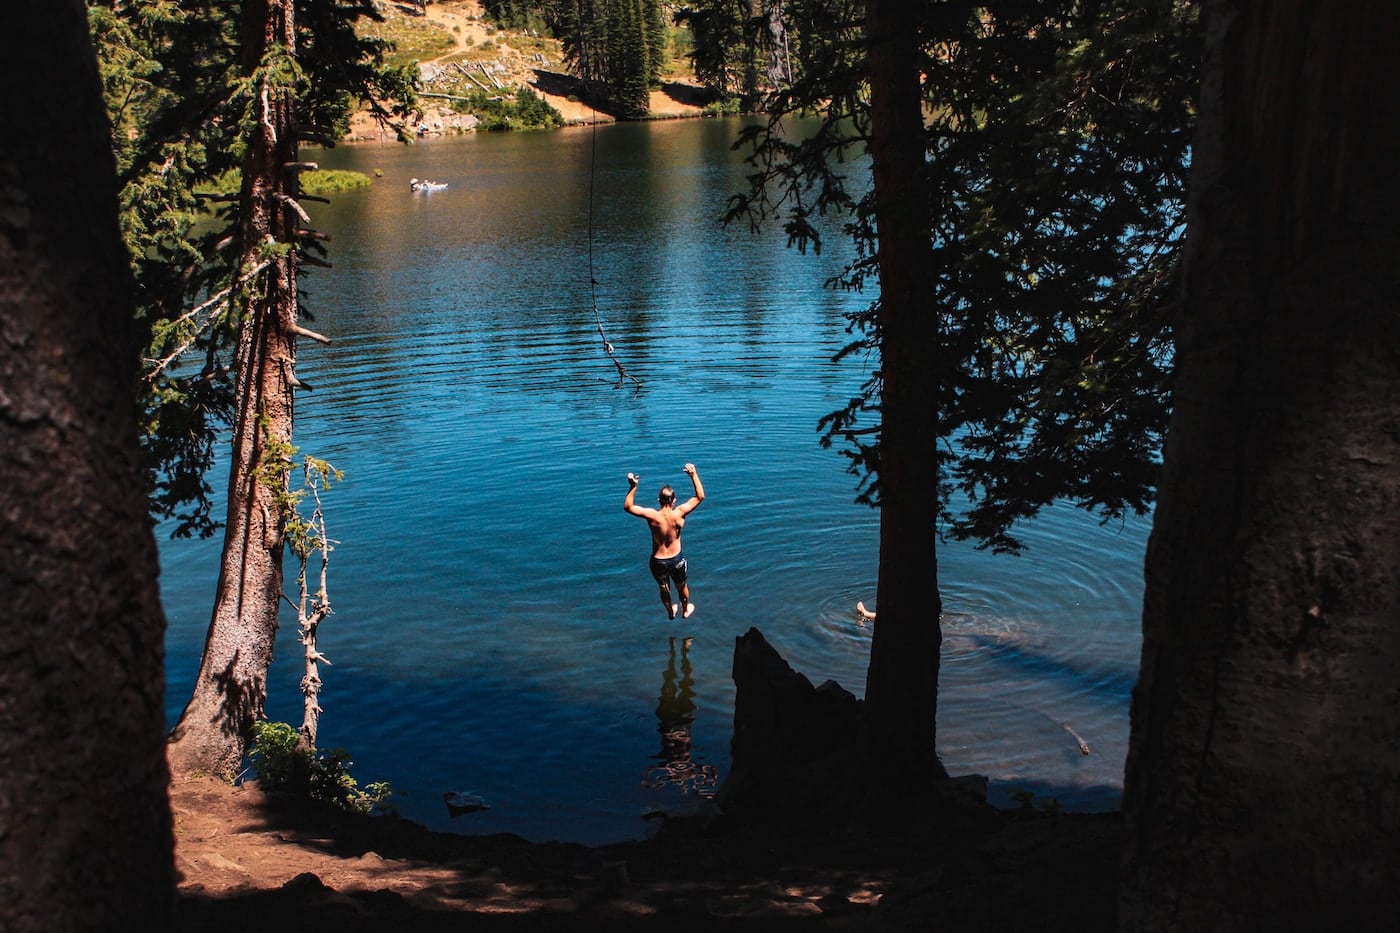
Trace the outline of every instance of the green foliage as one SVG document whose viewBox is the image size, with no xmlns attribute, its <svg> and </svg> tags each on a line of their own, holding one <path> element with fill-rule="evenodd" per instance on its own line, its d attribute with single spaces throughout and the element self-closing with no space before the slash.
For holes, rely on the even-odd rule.
<svg viewBox="0 0 1400 933">
<path fill-rule="evenodd" d="M 658 85 L 671 66 L 671 50 L 673 45 L 666 6 L 661 0 L 581 0 L 569 3 L 520 0 L 485 0 L 485 12 L 496 22 L 517 27 L 542 20 L 549 31 L 560 39 L 574 75 L 583 81 L 588 98 L 624 119 L 642 119 L 649 115 L 650 89 Z"/>
<path fill-rule="evenodd" d="M 258 429 L 261 441 L 261 452 L 254 469 L 254 476 L 258 484 L 272 491 L 275 503 L 285 522 L 294 519 L 301 496 L 289 488 L 288 477 L 297 448 L 289 442 L 273 436 L 271 432 L 271 420 L 265 413 L 258 413 Z"/>
<path fill-rule="evenodd" d="M 482 6 L 487 18 L 501 27 L 539 33 L 547 31 L 549 27 L 549 18 L 545 11 L 551 4 L 528 0 L 483 0 Z"/>
<path fill-rule="evenodd" d="M 357 99 L 397 102 L 385 115 L 401 115 L 413 103 L 416 69 L 387 67 L 382 60 L 389 47 L 381 38 L 357 36 L 356 23 L 381 17 L 362 0 L 296 0 L 297 54 L 274 47 L 255 68 L 245 69 L 240 45 L 244 3 L 232 0 L 185 5 L 168 0 L 132 0 L 116 5 L 91 0 L 87 10 L 109 115 L 121 189 L 120 224 L 137 282 L 138 315 L 150 334 L 138 392 L 144 412 L 144 448 L 152 515 L 174 520 L 172 534 L 210 536 L 219 526 L 211 515 L 211 490 L 203 477 L 213 462 L 216 436 L 232 419 L 234 380 L 230 377 L 235 339 L 247 300 L 262 284 L 258 276 L 237 268 L 239 209 L 236 197 L 247 133 L 259 124 L 264 88 L 294 95 L 297 125 L 334 139 L 343 133 Z"/>
<path fill-rule="evenodd" d="M 703 108 L 703 112 L 706 116 L 713 117 L 737 115 L 742 112 L 742 101 L 736 96 L 730 96 L 707 102 Z"/>
<path fill-rule="evenodd" d="M 649 87 L 659 87 L 666 65 L 672 43 L 662 2 L 642 3 L 639 13 L 642 40 L 645 45 L 645 78 Z"/>
<path fill-rule="evenodd" d="M 144 431 L 146 455 L 150 461 L 166 464 L 166 468 L 158 473 L 153 472 L 150 480 L 152 511 L 162 517 L 174 519 L 174 537 L 210 536 L 218 527 L 211 517 L 213 490 L 205 478 L 214 461 L 216 432 L 231 419 L 231 401 L 227 373 L 216 364 L 197 372 L 154 380 L 148 395 Z M 162 333 L 157 331 L 154 338 L 162 340 Z"/>
<path fill-rule="evenodd" d="M 475 113 L 480 121 L 480 128 L 487 131 L 504 131 L 563 126 L 562 114 L 545 100 L 528 87 L 522 87 L 516 91 L 513 101 L 491 96 L 480 90 L 468 92 L 466 101 L 455 101 L 453 106 L 457 111 Z"/>
<path fill-rule="evenodd" d="M 210 534 L 217 526 L 209 517 L 211 491 L 203 477 L 213 458 L 213 435 L 231 414 L 232 396 L 225 366 L 209 352 L 233 333 L 227 303 L 215 302 L 204 315 L 183 314 L 186 295 L 213 294 L 218 273 L 206 260 L 216 239 L 196 188 L 238 163 L 242 147 L 230 140 L 210 102 L 231 79 L 238 64 L 232 54 L 237 29 L 226 3 L 187 9 L 166 0 L 133 0 L 117 7 L 90 2 L 88 12 L 108 112 L 121 190 L 119 223 L 137 281 L 138 314 L 152 336 L 143 367 L 148 373 L 140 389 L 144 397 L 145 449 L 153 514 L 174 520 L 175 535 Z M 204 356 L 203 364 L 156 366 L 173 355 Z"/>
<path fill-rule="evenodd" d="M 747 0 L 694 0 L 679 5 L 674 18 L 689 31 L 689 55 L 696 78 L 709 89 L 723 97 L 738 97 L 745 112 L 758 108 L 764 94 L 787 84 L 790 78 L 787 72 L 793 64 L 790 49 L 831 31 L 847 28 L 862 15 L 852 3 L 823 0 L 797 0 L 785 3 L 765 2 L 756 7 Z"/>
<path fill-rule="evenodd" d="M 1169 307 L 1179 263 L 1195 74 L 1194 8 L 1180 1 L 1065 3 L 929 7 L 921 21 L 910 21 L 923 46 L 927 226 L 935 257 L 924 312 L 938 319 L 938 346 L 900 348 L 939 370 L 938 409 L 940 520 L 949 534 L 998 550 L 1018 550 L 1012 527 L 1054 500 L 1067 499 L 1108 519 L 1149 508 L 1168 409 Z M 750 190 L 733 198 L 727 218 L 757 224 L 778 216 L 794 246 L 820 249 L 819 215 L 844 214 L 857 257 L 833 286 L 859 291 L 879 274 L 874 190 L 850 169 L 870 134 L 860 18 L 833 9 L 830 19 L 811 18 L 798 33 L 796 81 L 768 98 L 773 121 L 743 135 L 753 168 Z M 864 502 L 879 502 L 882 371 L 876 368 L 856 398 L 821 421 L 825 444 L 841 443 Z M 850 319 L 856 337 L 841 354 L 863 358 L 884 350 L 877 299 Z M 781 116 L 806 111 L 823 115 L 816 132 L 797 140 L 782 132 Z"/>
<path fill-rule="evenodd" d="M 301 191 L 305 194 L 315 196 L 324 196 L 367 187 L 373 182 L 365 173 L 347 170 L 327 170 L 317 169 L 301 173 L 300 178 Z M 241 186 L 242 172 L 240 168 L 231 168 L 195 186 L 196 193 L 205 197 L 226 198 L 237 194 Z"/>
<path fill-rule="evenodd" d="M 353 762 L 344 750 L 304 749 L 300 733 L 288 723 L 260 721 L 254 724 L 254 740 L 249 753 L 250 762 L 257 773 L 260 787 L 265 791 L 323 803 L 351 813 L 368 814 L 389 810 L 393 791 L 387 782 L 371 783 L 362 788 L 351 774 Z"/>
<path fill-rule="evenodd" d="M 643 119 L 649 114 L 649 92 L 651 71 L 646 40 L 645 22 L 638 4 L 614 0 L 608 4 L 606 20 L 605 60 L 606 72 L 603 79 L 619 117 L 625 119 Z"/>
<path fill-rule="evenodd" d="M 723 97 L 738 97 L 743 89 L 746 53 L 744 25 L 749 18 L 748 0 L 699 0 L 681 6 L 677 13 L 677 20 L 689 30 L 692 67 L 698 81 Z"/>
<path fill-rule="evenodd" d="M 263 441 L 261 456 L 255 468 L 255 476 L 258 482 L 272 491 L 275 503 L 283 519 L 285 540 L 288 547 L 298 559 L 305 561 L 315 550 L 327 547 L 331 543 L 323 539 L 320 526 L 315 517 L 307 518 L 300 511 L 306 497 L 343 479 L 343 473 L 326 461 L 309 456 L 303 458 L 305 482 L 303 488 L 293 489 L 287 479 L 298 451 L 294 445 L 269 436 L 268 418 L 259 417 L 259 428 Z"/>
<path fill-rule="evenodd" d="M 322 170 L 304 172 L 301 177 L 301 188 L 304 193 L 313 196 L 326 196 L 367 187 L 373 182 L 369 175 L 361 172 L 345 170 Z"/>
<path fill-rule="evenodd" d="M 308 518 L 302 514 L 301 505 L 306 497 L 343 479 L 343 473 L 326 461 L 308 456 L 303 460 L 305 483 L 302 489 L 288 491 L 285 501 L 280 503 L 284 509 L 285 521 L 284 537 L 289 550 L 304 564 L 316 550 L 329 551 L 332 542 L 325 538 L 317 514 Z"/>
</svg>

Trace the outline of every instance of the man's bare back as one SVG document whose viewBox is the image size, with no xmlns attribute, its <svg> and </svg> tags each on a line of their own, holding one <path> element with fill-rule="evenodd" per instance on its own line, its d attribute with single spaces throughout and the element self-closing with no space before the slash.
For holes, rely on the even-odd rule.
<svg viewBox="0 0 1400 933">
<path fill-rule="evenodd" d="M 661 558 L 671 557 L 680 552 L 681 548 L 680 537 L 685 521 L 684 516 L 679 509 L 671 506 L 665 506 L 653 511 L 657 514 L 647 516 L 653 543 L 653 556 Z"/>
</svg>

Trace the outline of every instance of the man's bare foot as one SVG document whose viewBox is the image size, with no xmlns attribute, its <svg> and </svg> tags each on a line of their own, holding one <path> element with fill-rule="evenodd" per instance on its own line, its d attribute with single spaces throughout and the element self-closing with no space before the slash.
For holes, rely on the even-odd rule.
<svg viewBox="0 0 1400 933">
<path fill-rule="evenodd" d="M 689 602 L 685 605 L 683 617 L 688 618 L 694 613 L 696 607 L 693 602 Z"/>
</svg>

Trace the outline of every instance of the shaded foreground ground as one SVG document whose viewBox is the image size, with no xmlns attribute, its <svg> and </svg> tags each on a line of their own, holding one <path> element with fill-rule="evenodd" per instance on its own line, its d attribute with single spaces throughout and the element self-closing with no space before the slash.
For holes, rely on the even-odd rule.
<svg viewBox="0 0 1400 933">
<path fill-rule="evenodd" d="M 1121 823 L 1116 814 L 1084 816 L 985 811 L 928 824 L 915 813 L 899 820 L 899 832 L 859 837 L 818 818 L 799 828 L 745 826 L 671 827 L 654 839 L 593 848 L 573 844 L 531 843 L 511 835 L 467 836 L 431 832 L 396 817 L 355 818 L 269 799 L 251 784 L 234 787 L 209 778 L 177 782 L 171 789 L 179 883 L 177 931 L 332 929 L 339 931 L 540 930 L 925 930 L 1092 931 L 1113 929 Z"/>
</svg>

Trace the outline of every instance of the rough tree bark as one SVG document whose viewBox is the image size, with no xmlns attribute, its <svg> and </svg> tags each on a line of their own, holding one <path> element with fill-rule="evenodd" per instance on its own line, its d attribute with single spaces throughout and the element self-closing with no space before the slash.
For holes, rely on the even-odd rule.
<svg viewBox="0 0 1400 933">
<path fill-rule="evenodd" d="M 925 140 L 921 106 L 918 30 L 910 28 L 907 3 L 873 0 L 867 4 L 872 134 L 870 145 L 879 237 L 881 394 L 879 564 L 877 590 L 878 618 L 874 627 L 866 690 L 866 748 L 872 781 L 870 799 L 891 801 L 926 788 L 931 780 L 947 776 L 934 750 L 941 629 L 935 542 L 938 503 L 936 445 L 939 382 L 938 315 L 926 304 L 927 282 L 933 266 L 924 183 Z"/>
<path fill-rule="evenodd" d="M 25 108 L 12 101 L 0 109 L 0 380 L 0 600 L 5 608 L 0 687 L 0 928 L 9 931 L 168 929 L 174 888 L 171 830 L 164 751 L 163 618 L 159 602 L 157 553 L 146 510 L 134 396 L 140 350 L 128 260 L 118 233 L 115 169 L 84 5 L 78 0 L 22 0 L 7 7 L 0 47 L 0 83 L 11 89 L 40 88 L 64 107 Z"/>
<path fill-rule="evenodd" d="M 1400 72 L 1390 59 L 1399 38 L 1395 10 L 1384 0 L 1315 3 L 1305 0 L 1215 0 L 1205 5 L 1208 51 L 1194 159 L 1185 300 L 1179 319 L 1174 411 L 1148 559 L 1141 679 L 1134 693 L 1125 801 L 1129 832 L 1120 920 L 1130 930 L 1359 929 L 1400 913 L 1393 880 L 1400 875 L 1400 488 L 1400 248 L 1394 221 L 1400 213 Z"/>
<path fill-rule="evenodd" d="M 171 735 L 170 763 L 177 772 L 202 771 L 233 774 L 242 764 L 254 723 L 263 713 L 283 588 L 283 543 L 293 417 L 297 323 L 295 231 L 298 218 L 295 172 L 287 167 L 298 161 L 291 88 L 263 82 L 257 129 L 249 140 L 241 197 L 241 269 L 272 261 L 245 301 L 235 365 L 239 401 L 233 429 L 225 536 L 214 608 L 198 675 L 191 697 Z M 295 48 L 293 0 L 247 0 L 244 5 L 243 73 L 255 74 L 269 50 Z"/>
<path fill-rule="evenodd" d="M 784 18 L 783 0 L 764 0 L 766 68 L 766 81 L 771 88 L 779 88 L 787 86 L 791 80 L 789 50 Z"/>
</svg>

